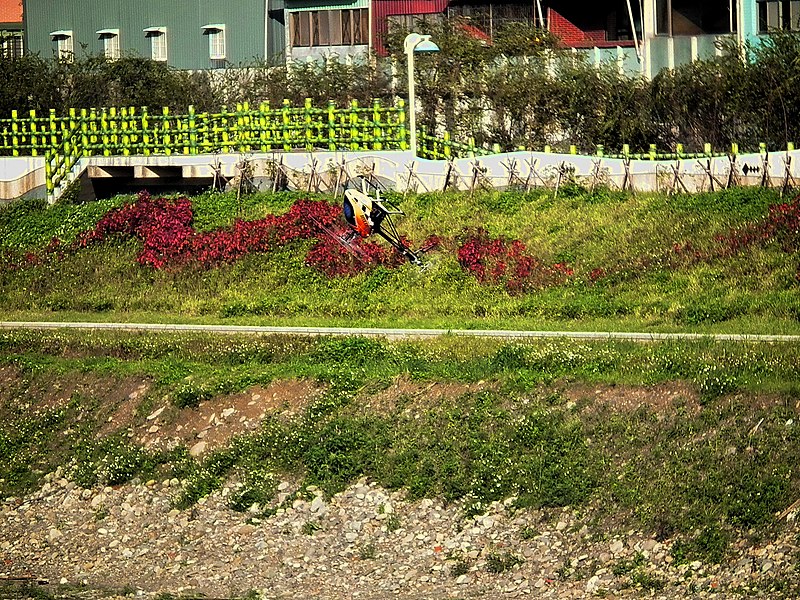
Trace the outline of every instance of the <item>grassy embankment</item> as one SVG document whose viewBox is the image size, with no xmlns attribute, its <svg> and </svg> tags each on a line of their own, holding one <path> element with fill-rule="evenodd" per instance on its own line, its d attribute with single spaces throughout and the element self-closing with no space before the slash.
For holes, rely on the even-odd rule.
<svg viewBox="0 0 800 600">
<path fill-rule="evenodd" d="M 437 495 L 465 502 L 465 511 L 478 511 L 489 502 L 513 496 L 520 507 L 591 506 L 677 541 L 676 559 L 722 560 L 732 539 L 742 536 L 769 537 L 779 526 L 773 516 L 800 497 L 798 421 L 800 344 L 728 344 L 705 341 L 648 344 L 543 341 L 520 344 L 450 338 L 427 342 L 183 335 L 7 332 L 0 335 L 2 415 L 0 489 L 5 496 L 36 488 L 44 474 L 61 465 L 81 485 L 122 482 L 134 477 L 179 477 L 187 482 L 177 504 L 187 506 L 233 476 L 245 485 L 231 501 L 235 507 L 268 506 L 280 477 L 294 477 L 333 493 L 363 474 L 388 487 L 406 487 L 413 498 Z M 766 190 L 736 190 L 688 197 L 576 193 L 554 201 L 549 193 L 421 196 L 403 202 L 402 232 L 416 243 L 433 233 L 446 239 L 425 273 L 409 265 L 331 280 L 304 264 L 306 241 L 205 271 L 193 266 L 158 271 L 136 264 L 138 242 L 115 240 L 0 274 L 0 306 L 5 318 L 180 321 L 276 324 L 310 324 L 798 333 L 797 255 L 785 240 L 767 240 L 733 252 L 720 250 L 719 238 L 763 221 L 778 196 Z M 292 416 L 278 406 L 260 429 L 197 461 L 183 448 L 161 452 L 134 445 L 126 430 L 97 437 L 112 407 L 104 394 L 74 391 L 56 404 L 46 390 L 80 378 L 149 381 L 148 393 L 137 399 L 131 426 L 141 427 L 156 406 L 168 401 L 172 417 L 204 400 L 284 379 L 313 380 L 322 392 L 310 405 Z M 545 263 L 568 262 L 575 274 L 562 283 L 511 296 L 500 286 L 481 285 L 457 263 L 455 249 L 465 228 L 484 226 L 495 236 L 519 239 Z M 55 234 L 67 244 L 122 198 L 109 201 L 48 209 L 27 202 L 0 211 L 4 250 L 41 250 Z M 239 210 L 246 219 L 289 209 L 293 195 L 253 196 L 239 207 L 231 196 L 196 197 L 194 228 L 207 231 L 230 224 Z M 471 383 L 480 390 L 431 400 L 426 387 L 432 383 Z M 412 392 L 380 405 L 371 401 L 397 381 L 409 381 Z M 614 388 L 635 390 L 642 401 L 618 406 Z"/>
<path fill-rule="evenodd" d="M 552 192 L 418 195 L 401 203 L 407 216 L 398 222 L 401 232 L 417 245 L 431 233 L 444 238 L 444 248 L 427 256 L 432 266 L 424 273 L 409 265 L 393 270 L 381 268 L 350 278 L 329 279 L 303 263 L 310 242 L 296 242 L 265 255 L 250 255 L 234 263 L 210 269 L 187 267 L 155 271 L 134 262 L 141 243 L 135 240 L 113 240 L 19 271 L 0 273 L 0 309 L 7 319 L 186 322 L 294 325 L 379 326 L 778 333 L 800 333 L 800 309 L 797 252 L 786 252 L 784 240 L 777 239 L 731 251 L 718 237 L 737 235 L 746 227 L 765 222 L 769 206 L 781 202 L 775 191 L 752 189 L 691 196 L 631 195 L 604 191 L 590 193 L 568 189 L 555 201 Z M 518 239 L 544 264 L 564 263 L 575 271 L 562 282 L 510 296 L 501 285 L 481 285 L 459 265 L 455 252 L 466 231 L 485 226 L 490 235 Z M 68 245 L 80 231 L 91 228 L 107 209 L 125 199 L 44 208 L 31 202 L 0 210 L 0 250 L 14 252 L 42 250 L 55 235 Z M 297 193 L 247 197 L 239 207 L 232 195 L 206 195 L 194 198 L 194 229 L 205 232 L 230 225 L 238 213 L 248 220 L 288 210 Z"/>
<path fill-rule="evenodd" d="M 774 517 L 800 496 L 800 442 L 798 424 L 800 344 L 727 344 L 704 341 L 646 344 L 599 342 L 542 341 L 526 344 L 446 338 L 437 341 L 392 343 L 357 338 L 211 337 L 200 335 L 61 332 L 3 333 L 0 355 L 3 376 L 0 487 L 3 495 L 20 494 L 39 485 L 42 475 L 62 465 L 68 475 L 84 486 L 119 483 L 134 478 L 178 477 L 186 481 L 178 506 L 188 506 L 232 476 L 245 485 L 230 503 L 241 510 L 256 502 L 267 508 L 282 477 L 296 478 L 334 493 L 364 474 L 390 488 L 405 487 L 412 497 L 438 496 L 465 502 L 466 513 L 479 512 L 488 503 L 514 496 L 518 507 L 601 507 L 598 513 L 678 540 L 676 559 L 722 560 L 730 540 L 743 535 L 764 539 L 781 527 Z M 184 447 L 168 451 L 141 448 L 127 435 L 130 428 L 150 426 L 145 416 L 167 401 L 166 421 L 206 400 L 290 377 L 316 382 L 321 392 L 300 412 L 276 406 L 259 430 L 234 438 L 228 445 L 196 461 Z M 150 381 L 148 393 L 137 400 L 129 428 L 96 436 L 122 399 L 112 400 L 101 391 L 114 386 L 76 387 L 67 398 L 53 404 L 52 388 L 66 382 L 130 379 Z M 431 398 L 429 384 L 475 384 L 476 390 Z M 382 394 L 398 381 L 407 381 L 406 392 L 387 400 Z M 640 402 L 620 404 L 625 389 L 637 391 Z"/>
</svg>

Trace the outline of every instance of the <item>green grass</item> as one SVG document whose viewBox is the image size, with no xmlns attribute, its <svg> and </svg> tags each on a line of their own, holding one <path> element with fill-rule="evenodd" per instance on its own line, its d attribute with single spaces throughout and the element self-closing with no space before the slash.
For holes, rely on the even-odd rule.
<svg viewBox="0 0 800 600">
<path fill-rule="evenodd" d="M 781 200 L 775 191 L 754 188 L 691 196 L 629 195 L 616 192 L 575 192 L 554 200 L 550 192 L 437 193 L 397 199 L 407 214 L 397 222 L 401 232 L 416 244 L 433 233 L 445 238 L 445 249 L 429 255 L 430 268 L 422 273 L 410 264 L 394 270 L 381 269 L 354 277 L 330 280 L 303 264 L 308 243 L 297 243 L 265 255 L 252 255 L 234 263 L 203 271 L 190 267 L 157 271 L 136 264 L 137 241 L 109 242 L 14 272 L 0 270 L 0 309 L 7 319 L 36 320 L 131 321 L 297 325 L 575 330 L 800 333 L 798 258 L 775 245 L 755 247 L 731 256 L 675 264 L 672 245 L 690 242 L 694 248 L 707 253 L 718 247 L 715 236 L 764 218 L 770 205 Z M 485 227 L 492 234 L 522 240 L 544 263 L 567 262 L 575 269 L 575 277 L 564 284 L 514 297 L 499 286 L 483 286 L 459 267 L 454 250 L 466 231 Z M 40 251 L 54 235 L 69 243 L 80 230 L 89 228 L 106 209 L 125 198 L 48 208 L 31 201 L 0 210 L 0 251 Z M 194 226 L 201 231 L 227 226 L 238 216 L 248 219 L 285 211 L 301 194 L 254 195 L 237 201 L 232 194 L 206 194 L 194 198 Z M 602 268 L 611 275 L 595 284 L 588 280 L 591 271 Z"/>
</svg>

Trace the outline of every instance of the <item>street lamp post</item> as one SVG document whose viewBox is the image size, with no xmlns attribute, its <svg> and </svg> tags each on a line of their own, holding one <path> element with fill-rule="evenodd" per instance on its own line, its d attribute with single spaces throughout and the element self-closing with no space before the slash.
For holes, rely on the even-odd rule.
<svg viewBox="0 0 800 600">
<path fill-rule="evenodd" d="M 404 51 L 407 57 L 409 108 L 410 150 L 416 158 L 417 150 L 416 114 L 415 107 L 414 68 L 414 52 L 435 52 L 439 51 L 439 47 L 430 39 L 430 35 L 423 35 L 416 33 L 410 33 L 405 37 L 404 44 Z"/>
</svg>

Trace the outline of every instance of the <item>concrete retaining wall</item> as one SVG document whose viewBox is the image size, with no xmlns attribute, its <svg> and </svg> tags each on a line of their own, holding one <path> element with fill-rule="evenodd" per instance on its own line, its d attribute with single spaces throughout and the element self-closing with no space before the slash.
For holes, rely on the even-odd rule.
<svg viewBox="0 0 800 600">
<path fill-rule="evenodd" d="M 2 157 L 0 161 L 0 202 L 32 196 L 42 198 L 46 197 L 44 157 Z"/>
<path fill-rule="evenodd" d="M 258 188 L 265 190 L 273 186 L 299 190 L 328 192 L 340 189 L 348 179 L 360 176 L 376 176 L 388 187 L 401 191 L 467 190 L 547 187 L 556 190 L 570 182 L 593 188 L 599 186 L 643 192 L 697 192 L 719 189 L 733 185 L 757 185 L 796 187 L 800 182 L 800 151 L 674 160 L 637 160 L 532 152 L 519 152 L 455 160 L 451 162 L 417 159 L 409 152 L 329 152 L 322 151 L 242 155 L 235 154 L 201 155 L 91 157 L 80 159 L 73 172 L 74 176 L 113 183 L 114 178 L 141 183 L 142 187 L 159 182 L 212 181 L 216 173 L 235 183 L 245 164 Z M 0 200 L 10 200 L 32 194 L 44 194 L 44 158 L 1 158 L 0 163 Z"/>
</svg>

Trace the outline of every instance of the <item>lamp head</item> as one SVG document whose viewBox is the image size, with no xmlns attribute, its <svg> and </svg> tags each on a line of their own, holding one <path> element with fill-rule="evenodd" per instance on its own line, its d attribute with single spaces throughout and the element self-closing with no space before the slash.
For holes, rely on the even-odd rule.
<svg viewBox="0 0 800 600">
<path fill-rule="evenodd" d="M 437 44 L 430 40 L 430 36 L 426 35 L 424 40 L 419 43 L 415 48 L 415 52 L 422 52 L 431 53 L 441 51 Z"/>
<path fill-rule="evenodd" d="M 415 33 L 409 33 L 404 40 L 404 51 L 407 55 L 413 52 L 424 52 L 428 53 L 437 52 L 441 49 L 430 39 L 431 35 L 426 35 Z"/>
</svg>

